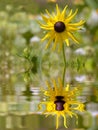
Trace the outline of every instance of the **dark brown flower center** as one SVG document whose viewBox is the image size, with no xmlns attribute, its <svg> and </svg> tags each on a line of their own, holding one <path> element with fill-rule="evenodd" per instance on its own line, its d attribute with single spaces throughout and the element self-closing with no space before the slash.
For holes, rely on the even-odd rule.
<svg viewBox="0 0 98 130">
<path fill-rule="evenodd" d="M 66 28 L 65 24 L 61 21 L 59 21 L 55 23 L 54 26 L 54 30 L 59 33 L 63 32 Z"/>
<path fill-rule="evenodd" d="M 56 106 L 55 108 L 57 111 L 61 111 L 64 110 L 64 106 L 63 106 L 65 103 L 66 102 L 62 99 L 65 97 L 61 96 L 56 96 L 56 101 L 54 102 Z"/>
</svg>

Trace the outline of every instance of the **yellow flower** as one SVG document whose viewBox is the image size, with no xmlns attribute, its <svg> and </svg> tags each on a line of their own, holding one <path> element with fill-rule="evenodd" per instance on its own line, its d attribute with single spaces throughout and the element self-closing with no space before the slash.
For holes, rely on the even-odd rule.
<svg viewBox="0 0 98 130">
<path fill-rule="evenodd" d="M 42 38 L 42 42 L 43 41 L 47 39 L 49 39 L 48 43 L 47 43 L 46 47 L 47 49 L 49 45 L 53 42 L 54 42 L 52 48 L 54 51 L 59 43 L 58 50 L 61 50 L 62 48 L 63 43 L 66 42 L 67 46 L 69 46 L 69 38 L 71 38 L 74 42 L 79 43 L 77 39 L 74 37 L 73 33 L 76 31 L 81 29 L 81 27 L 84 23 L 84 21 L 82 20 L 78 21 L 80 22 L 72 23 L 71 21 L 75 16 L 76 15 L 78 10 L 76 10 L 73 14 L 73 12 L 71 9 L 68 15 L 66 15 L 66 10 L 68 6 L 65 6 L 65 7 L 62 12 L 59 8 L 57 4 L 56 7 L 56 14 L 54 13 L 51 15 L 48 11 L 47 9 L 46 11 L 47 15 L 43 15 L 43 14 L 41 15 L 45 23 L 44 25 L 44 23 L 40 23 L 41 28 L 47 31 L 47 34 Z"/>
<path fill-rule="evenodd" d="M 72 117 L 75 116 L 77 118 L 78 118 L 77 113 L 76 115 L 75 111 L 80 111 L 80 112 L 84 111 L 84 104 L 76 100 L 77 94 L 79 93 L 79 89 L 80 88 L 76 87 L 75 88 L 70 90 L 69 88 L 69 84 L 68 83 L 66 87 L 63 87 L 62 82 L 60 78 L 58 78 L 58 83 L 57 85 L 56 80 L 53 79 L 52 81 L 53 85 L 51 87 L 51 84 L 47 82 L 46 81 L 48 88 L 48 90 L 42 90 L 44 91 L 44 95 L 48 97 L 48 99 L 49 100 L 41 102 L 38 106 L 40 110 L 42 106 L 43 105 L 47 106 L 46 107 L 45 111 L 43 113 L 47 115 L 56 115 L 56 129 L 58 128 L 59 122 L 59 118 L 61 115 L 64 119 L 64 126 L 67 127 L 66 122 L 66 115 L 68 115 Z"/>
</svg>

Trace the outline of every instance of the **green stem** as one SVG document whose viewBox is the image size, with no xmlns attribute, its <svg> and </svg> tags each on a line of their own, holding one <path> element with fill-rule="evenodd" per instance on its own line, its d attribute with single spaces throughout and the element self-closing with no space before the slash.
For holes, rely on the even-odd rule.
<svg viewBox="0 0 98 130">
<path fill-rule="evenodd" d="M 65 81 L 64 83 L 65 79 L 66 67 L 66 61 L 65 50 L 64 43 L 63 46 L 63 55 L 64 61 L 64 65 L 63 78 L 62 83 L 64 87 L 64 85 Z"/>
<path fill-rule="evenodd" d="M 63 51 L 64 63 L 64 67 L 66 67 L 66 61 L 65 50 L 64 43 L 63 45 Z"/>
</svg>

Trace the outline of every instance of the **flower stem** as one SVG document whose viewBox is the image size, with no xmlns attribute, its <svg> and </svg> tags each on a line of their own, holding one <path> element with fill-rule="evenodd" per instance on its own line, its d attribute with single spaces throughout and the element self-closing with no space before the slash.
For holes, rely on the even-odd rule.
<svg viewBox="0 0 98 130">
<path fill-rule="evenodd" d="M 66 67 L 66 60 L 65 51 L 65 47 L 63 43 L 63 53 L 64 63 L 64 67 Z"/>
<path fill-rule="evenodd" d="M 63 55 L 64 61 L 64 65 L 63 78 L 62 83 L 64 87 L 64 85 L 65 81 L 64 83 L 65 79 L 66 67 L 66 60 L 65 51 L 65 47 L 63 43 Z"/>
</svg>

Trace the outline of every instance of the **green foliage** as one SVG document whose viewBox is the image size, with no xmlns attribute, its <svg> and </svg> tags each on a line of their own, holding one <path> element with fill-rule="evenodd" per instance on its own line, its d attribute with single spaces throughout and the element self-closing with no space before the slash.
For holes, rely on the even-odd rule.
<svg viewBox="0 0 98 130">
<path fill-rule="evenodd" d="M 12 7 L 11 13 L 12 11 L 12 13 L 16 12 L 21 11 L 29 13 L 33 13 L 34 14 L 38 12 L 39 8 L 38 3 L 34 0 L 28 0 L 30 1 L 26 0 L 0 0 L 0 10 L 5 10 L 5 9 L 9 11 Z"/>
<path fill-rule="evenodd" d="M 86 0 L 86 2 L 88 5 L 89 6 L 94 9 L 97 9 L 98 7 L 98 1 L 96 0 Z"/>
</svg>

